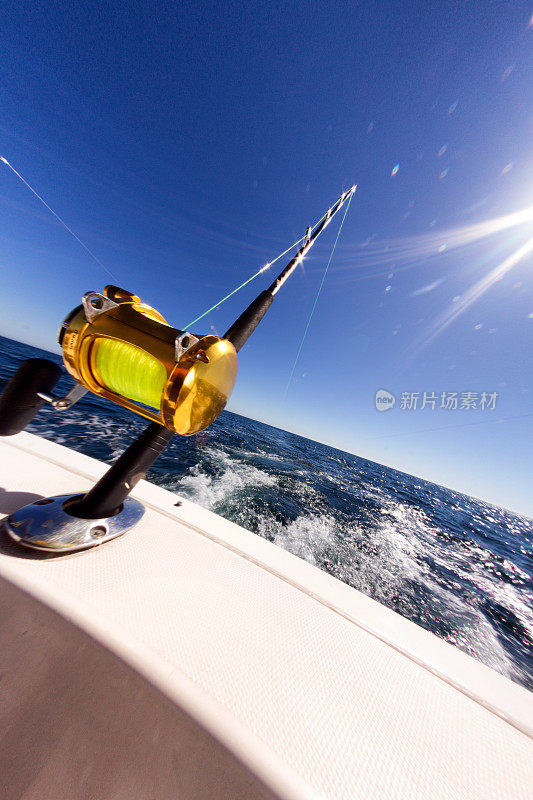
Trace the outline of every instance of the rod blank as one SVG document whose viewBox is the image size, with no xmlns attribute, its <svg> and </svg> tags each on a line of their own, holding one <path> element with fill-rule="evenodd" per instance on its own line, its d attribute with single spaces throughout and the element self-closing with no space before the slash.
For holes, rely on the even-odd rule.
<svg viewBox="0 0 533 800">
<path fill-rule="evenodd" d="M 336 214 L 357 189 L 357 185 L 354 185 L 340 197 L 318 225 L 313 233 L 306 237 L 303 245 L 287 265 L 280 273 L 267 290 L 262 291 L 230 327 L 225 334 L 224 338 L 232 342 L 236 350 L 240 350 L 259 324 L 272 304 L 274 297 L 282 286 L 294 271 L 319 236 Z"/>
</svg>

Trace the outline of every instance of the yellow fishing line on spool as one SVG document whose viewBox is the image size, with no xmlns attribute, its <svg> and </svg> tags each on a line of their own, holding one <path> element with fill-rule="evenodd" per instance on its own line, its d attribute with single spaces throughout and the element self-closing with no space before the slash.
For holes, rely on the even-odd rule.
<svg viewBox="0 0 533 800">
<path fill-rule="evenodd" d="M 109 389 L 117 394 L 150 407 L 160 409 L 162 394 L 167 376 L 165 367 L 155 358 L 143 350 L 126 342 L 103 338 L 97 338 L 94 344 L 94 353 L 95 365 L 100 381 Z"/>
</svg>

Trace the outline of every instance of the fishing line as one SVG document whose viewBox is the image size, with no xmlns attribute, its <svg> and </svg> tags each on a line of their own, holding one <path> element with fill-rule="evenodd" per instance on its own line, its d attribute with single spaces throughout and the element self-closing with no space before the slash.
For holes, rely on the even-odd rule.
<svg viewBox="0 0 533 800">
<path fill-rule="evenodd" d="M 184 330 L 187 330 L 212 311 L 220 306 L 224 302 L 257 277 L 270 266 L 270 263 L 257 272 L 227 295 L 217 303 L 210 308 L 191 322 L 186 325 Z"/>
<path fill-rule="evenodd" d="M 211 307 L 206 311 L 191 322 L 185 326 L 185 331 L 189 329 L 200 320 L 206 316 L 212 311 L 220 306 L 224 302 L 257 277 L 267 270 L 299 244 L 306 239 L 307 233 L 281 253 L 274 259 L 266 264 L 248 279 L 218 302 Z M 328 213 L 327 211 L 315 224 L 311 230 L 315 230 L 318 225 L 324 220 Z"/>
<path fill-rule="evenodd" d="M 102 383 L 113 392 L 132 400 L 143 404 L 151 408 L 159 409 L 161 405 L 161 399 L 167 377 L 165 368 L 159 360 L 140 348 L 126 342 L 98 337 L 95 341 L 93 347 L 94 367 Z"/>
<path fill-rule="evenodd" d="M 74 232 L 45 201 L 20 174 L 7 160 L 4 156 L 0 156 L 0 160 L 9 167 L 12 171 L 25 185 L 54 216 L 63 226 L 78 242 L 95 261 L 115 280 L 115 275 L 101 262 Z"/>
<path fill-rule="evenodd" d="M 284 399 L 286 398 L 294 373 L 296 366 L 306 339 L 311 322 L 313 316 L 331 263 L 334 252 L 348 212 L 353 194 L 350 197 L 340 225 L 330 256 L 323 274 L 321 282 L 319 287 L 310 313 L 307 322 L 303 335 L 301 339 L 297 353 L 293 363 L 289 378 L 286 385 L 284 395 Z"/>
</svg>

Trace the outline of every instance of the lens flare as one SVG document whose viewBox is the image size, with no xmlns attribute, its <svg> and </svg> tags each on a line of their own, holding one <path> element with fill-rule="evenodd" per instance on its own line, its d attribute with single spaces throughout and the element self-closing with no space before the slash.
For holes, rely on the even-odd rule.
<svg viewBox="0 0 533 800">
<path fill-rule="evenodd" d="M 466 226 L 440 230 L 436 229 L 418 236 L 381 240 L 370 237 L 361 243 L 344 245 L 342 255 L 337 259 L 336 272 L 349 272 L 349 280 L 357 281 L 362 278 L 376 277 L 381 274 L 379 268 L 383 269 L 383 274 L 388 274 L 393 264 L 396 271 L 415 268 L 429 259 L 445 252 L 448 254 L 508 230 L 533 223 L 533 205 L 526 209 Z M 361 277 L 361 271 L 368 271 Z"/>
<path fill-rule="evenodd" d="M 424 286 L 414 291 L 410 295 L 410 297 L 417 297 L 429 293 L 442 284 L 445 279 L 442 278 L 438 280 Z"/>
<path fill-rule="evenodd" d="M 533 236 L 477 282 L 460 297 L 453 297 L 453 305 L 440 315 L 432 326 L 425 334 L 423 340 L 418 342 L 411 350 L 411 356 L 416 357 L 429 345 L 452 323 L 468 308 L 480 298 L 495 283 L 500 280 L 515 266 L 533 251 Z M 479 330 L 481 326 L 477 324 L 474 329 Z"/>
</svg>

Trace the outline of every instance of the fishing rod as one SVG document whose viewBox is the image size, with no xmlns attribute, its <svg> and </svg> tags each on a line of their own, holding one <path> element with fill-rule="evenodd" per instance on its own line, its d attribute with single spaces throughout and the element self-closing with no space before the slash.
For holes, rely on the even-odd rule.
<svg viewBox="0 0 533 800">
<path fill-rule="evenodd" d="M 348 191 L 344 192 L 324 216 L 313 232 L 308 228 L 304 239 L 304 243 L 294 256 L 273 282 L 270 287 L 259 294 L 256 298 L 231 326 L 225 334 L 225 338 L 230 340 L 238 352 L 244 344 L 260 322 L 270 307 L 277 293 L 304 258 L 315 242 L 337 213 L 356 191 L 358 185 L 353 185 Z"/>
<path fill-rule="evenodd" d="M 129 497 L 130 492 L 165 448 L 174 434 L 189 436 L 205 429 L 217 418 L 227 403 L 236 382 L 238 367 L 238 353 L 266 314 L 276 295 L 334 217 L 357 190 L 356 184 L 344 192 L 313 229 L 307 228 L 301 247 L 268 288 L 262 291 L 228 329 L 224 336 L 195 334 L 172 327 L 160 313 L 131 292 L 113 285 L 106 286 L 103 292 L 87 292 L 61 325 L 58 338 L 65 368 L 75 381 L 74 387 L 63 397 L 52 394 L 62 373 L 59 365 L 46 359 L 30 359 L 22 363 L 0 397 L 0 436 L 12 435 L 22 431 L 46 402 L 59 412 L 69 408 L 89 391 L 149 419 L 151 423 L 86 494 L 50 499 L 46 506 L 53 519 L 48 527 L 42 523 L 42 512 L 27 506 L 32 511 L 8 530 L 13 538 L 30 547 L 55 552 L 63 552 L 87 548 L 119 535 L 136 523 L 144 511 L 141 504 Z"/>
</svg>

